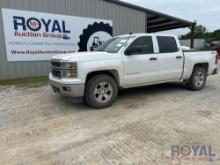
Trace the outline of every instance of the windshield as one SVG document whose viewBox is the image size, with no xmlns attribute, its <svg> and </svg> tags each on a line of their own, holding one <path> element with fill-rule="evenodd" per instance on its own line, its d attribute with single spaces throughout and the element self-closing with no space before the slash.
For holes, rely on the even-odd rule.
<svg viewBox="0 0 220 165">
<path fill-rule="evenodd" d="M 134 37 L 128 36 L 126 37 L 121 37 L 113 38 L 105 42 L 99 47 L 98 47 L 97 51 L 102 51 L 110 53 L 117 53 L 127 42 L 128 41 L 132 38 Z"/>
</svg>

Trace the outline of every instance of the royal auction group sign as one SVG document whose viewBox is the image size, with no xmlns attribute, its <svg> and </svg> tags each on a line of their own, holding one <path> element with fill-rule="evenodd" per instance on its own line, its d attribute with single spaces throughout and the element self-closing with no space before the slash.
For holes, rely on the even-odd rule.
<svg viewBox="0 0 220 165">
<path fill-rule="evenodd" d="M 7 9 L 2 9 L 3 21 L 5 37 L 5 41 L 8 61 L 33 61 L 50 60 L 51 56 L 59 54 L 63 54 L 70 53 L 78 51 L 93 51 L 104 41 L 112 37 L 112 20 L 105 20 L 88 18 L 44 13 L 28 11 L 17 10 Z"/>
</svg>

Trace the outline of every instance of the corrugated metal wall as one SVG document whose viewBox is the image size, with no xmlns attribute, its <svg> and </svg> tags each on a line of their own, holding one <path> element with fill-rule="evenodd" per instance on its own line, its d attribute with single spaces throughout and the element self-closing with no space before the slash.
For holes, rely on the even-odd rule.
<svg viewBox="0 0 220 165">
<path fill-rule="evenodd" d="M 206 43 L 205 39 L 194 39 L 194 44 L 193 44 L 195 49 L 199 49 L 204 48 Z M 181 45 L 190 47 L 191 45 L 191 39 L 186 39 L 188 40 L 180 40 Z"/>
<path fill-rule="evenodd" d="M 101 18 L 106 19 L 113 20 L 113 27 L 114 35 L 123 34 L 131 32 L 145 32 L 145 13 L 143 12 L 121 6 L 101 0 L 0 0 L 0 8 L 4 8 L 25 10 L 43 12 L 58 14 L 77 16 L 89 17 L 94 18 Z M 4 35 L 2 17 L 2 13 L 0 13 L 0 79 L 8 79 L 24 77 L 35 76 L 47 75 L 50 69 L 49 63 L 48 61 L 22 62 L 7 62 L 6 52 L 5 47 Z"/>
</svg>

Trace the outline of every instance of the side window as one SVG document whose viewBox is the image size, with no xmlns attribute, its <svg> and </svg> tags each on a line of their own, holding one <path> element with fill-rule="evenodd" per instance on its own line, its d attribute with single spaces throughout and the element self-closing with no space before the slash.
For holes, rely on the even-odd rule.
<svg viewBox="0 0 220 165">
<path fill-rule="evenodd" d="M 178 51 L 178 49 L 176 41 L 174 37 L 158 36 L 157 39 L 160 53 L 173 53 Z"/>
<path fill-rule="evenodd" d="M 150 54 L 154 53 L 153 44 L 152 37 L 148 36 L 144 36 L 146 37 L 142 37 L 138 38 L 134 41 L 133 42 L 127 49 L 125 52 L 126 55 L 137 55 L 146 54 Z"/>
</svg>

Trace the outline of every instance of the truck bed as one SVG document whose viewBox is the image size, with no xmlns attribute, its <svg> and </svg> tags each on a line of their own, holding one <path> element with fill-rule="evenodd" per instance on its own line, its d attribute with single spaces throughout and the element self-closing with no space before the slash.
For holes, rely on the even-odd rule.
<svg viewBox="0 0 220 165">
<path fill-rule="evenodd" d="M 207 72 L 208 75 L 211 75 L 216 66 L 215 62 L 216 60 L 216 54 L 218 54 L 214 51 L 184 51 L 183 53 L 185 58 L 184 69 L 184 76 L 182 77 L 189 77 L 192 73 L 193 68 L 196 63 L 201 64 L 207 64 L 208 69 Z"/>
</svg>

